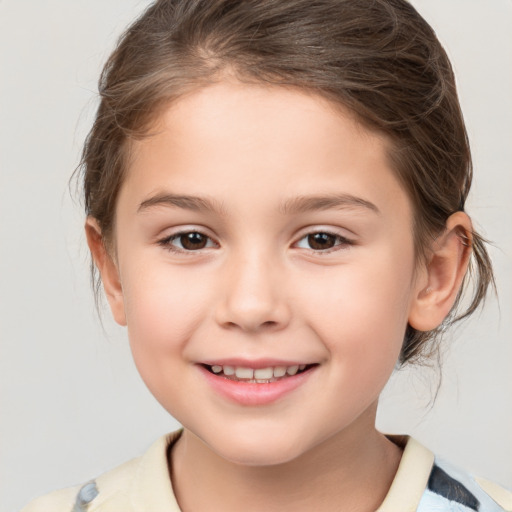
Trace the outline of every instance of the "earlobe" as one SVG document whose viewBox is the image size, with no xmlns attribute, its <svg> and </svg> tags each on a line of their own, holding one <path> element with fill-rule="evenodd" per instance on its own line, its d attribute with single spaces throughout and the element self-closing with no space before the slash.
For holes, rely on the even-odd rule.
<svg viewBox="0 0 512 512">
<path fill-rule="evenodd" d="M 100 274 L 104 290 L 115 321 L 119 324 L 125 326 L 126 320 L 121 282 L 117 266 L 109 252 L 105 246 L 105 242 L 96 218 L 88 217 L 86 221 L 85 227 L 87 242 L 95 264 Z"/>
<path fill-rule="evenodd" d="M 433 243 L 428 260 L 418 284 L 411 306 L 409 317 L 409 325 L 418 331 L 428 331 L 434 329 L 440 325 L 449 313 L 454 304 L 467 270 L 471 252 L 472 226 L 470 218 L 463 212 L 456 212 L 448 218 L 444 232 Z"/>
</svg>

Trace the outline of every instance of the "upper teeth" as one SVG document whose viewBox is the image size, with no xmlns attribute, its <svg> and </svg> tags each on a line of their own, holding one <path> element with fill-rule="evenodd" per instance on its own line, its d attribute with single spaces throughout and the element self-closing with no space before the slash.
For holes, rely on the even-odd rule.
<svg viewBox="0 0 512 512">
<path fill-rule="evenodd" d="M 215 365 L 211 366 L 211 370 L 216 374 L 223 373 L 227 376 L 235 376 L 239 379 L 245 379 L 266 380 L 285 376 L 287 374 L 291 376 L 296 374 L 300 370 L 304 370 L 306 366 L 305 364 L 299 365 L 270 367 L 254 369 L 253 368 L 224 365 Z"/>
</svg>

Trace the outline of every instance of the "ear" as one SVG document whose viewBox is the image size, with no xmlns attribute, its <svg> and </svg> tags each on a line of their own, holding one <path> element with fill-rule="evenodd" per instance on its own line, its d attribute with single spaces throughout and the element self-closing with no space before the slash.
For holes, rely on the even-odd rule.
<svg viewBox="0 0 512 512">
<path fill-rule="evenodd" d="M 426 331 L 434 329 L 439 326 L 449 313 L 455 301 L 467 269 L 471 252 L 472 234 L 472 226 L 470 218 L 463 212 L 456 212 L 449 217 L 446 223 L 446 229 L 434 242 L 425 266 L 420 273 L 417 280 L 417 285 L 409 314 L 409 325 L 419 331 Z"/>
<path fill-rule="evenodd" d="M 100 274 L 105 293 L 115 320 L 119 325 L 126 326 L 126 320 L 121 282 L 117 265 L 107 249 L 98 223 L 95 218 L 88 217 L 85 225 L 85 229 L 88 245 L 92 255 L 94 262 Z"/>
</svg>

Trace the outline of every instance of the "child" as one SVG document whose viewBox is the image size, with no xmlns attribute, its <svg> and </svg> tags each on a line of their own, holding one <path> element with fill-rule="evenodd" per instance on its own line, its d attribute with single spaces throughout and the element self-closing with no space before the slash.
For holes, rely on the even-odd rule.
<svg viewBox="0 0 512 512">
<path fill-rule="evenodd" d="M 100 83 L 101 105 L 83 151 L 83 170 L 87 239 L 115 321 L 127 327 L 135 364 L 152 394 L 184 427 L 158 440 L 146 454 L 87 483 L 37 499 L 25 511 L 125 512 L 265 510 L 366 511 L 512 511 L 512 494 L 491 483 L 477 479 L 435 458 L 430 451 L 408 436 L 386 436 L 374 429 L 378 397 L 396 364 L 413 363 L 434 354 L 441 332 L 454 321 L 475 311 L 494 279 L 485 245 L 463 208 L 472 182 L 470 152 L 449 61 L 429 25 L 403 0 L 243 0 L 159 0 L 129 28 L 106 65 Z M 473 294 L 465 310 L 457 310 L 473 277 Z"/>
</svg>

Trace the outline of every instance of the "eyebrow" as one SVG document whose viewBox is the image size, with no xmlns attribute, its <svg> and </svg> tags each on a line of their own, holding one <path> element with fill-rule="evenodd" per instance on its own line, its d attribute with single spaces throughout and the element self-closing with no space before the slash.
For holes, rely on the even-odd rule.
<svg viewBox="0 0 512 512">
<path fill-rule="evenodd" d="M 157 194 L 145 200 L 139 205 L 138 212 L 140 212 L 155 206 L 172 206 L 184 209 L 201 212 L 211 212 L 221 216 L 226 216 L 226 211 L 222 203 L 210 198 L 186 195 L 162 193 L 163 194 Z"/>
<path fill-rule="evenodd" d="M 365 209 L 380 215 L 380 211 L 376 205 L 365 199 L 348 194 L 330 194 L 328 195 L 320 195 L 306 196 L 302 195 L 289 199 L 279 206 L 279 212 L 284 215 L 290 215 L 313 211 L 333 209 Z M 226 216 L 227 213 L 222 202 L 206 197 L 164 193 L 157 194 L 145 200 L 139 205 L 138 212 L 141 212 L 155 206 L 172 206 L 184 209 L 200 212 L 214 213 L 220 216 Z"/>
<path fill-rule="evenodd" d="M 287 200 L 280 208 L 280 212 L 286 215 L 295 214 L 312 211 L 334 209 L 349 209 L 356 208 L 367 209 L 380 215 L 380 211 L 375 204 L 365 199 L 348 194 L 330 194 L 328 195 L 304 196 L 303 195 Z"/>
</svg>

